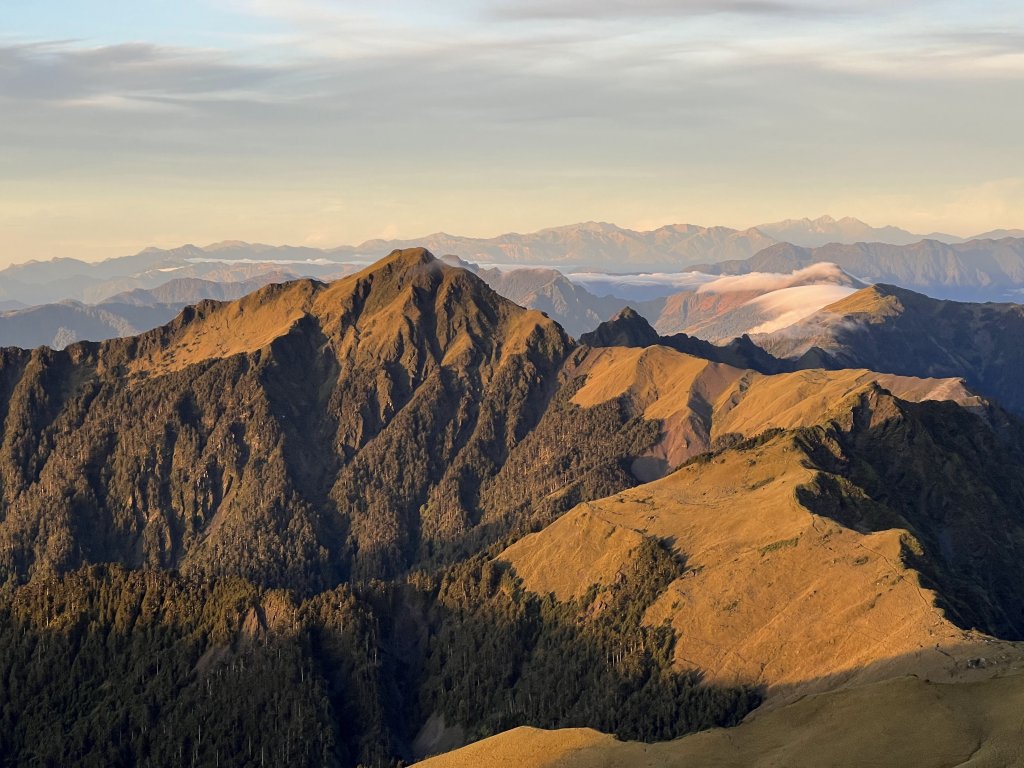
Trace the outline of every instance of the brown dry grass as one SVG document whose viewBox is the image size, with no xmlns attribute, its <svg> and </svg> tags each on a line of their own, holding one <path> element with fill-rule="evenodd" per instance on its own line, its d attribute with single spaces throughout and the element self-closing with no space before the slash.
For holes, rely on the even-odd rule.
<svg viewBox="0 0 1024 768">
<path fill-rule="evenodd" d="M 522 539 L 501 555 L 515 567 L 529 589 L 565 598 L 583 593 L 591 583 L 609 583 L 629 562 L 640 535 L 666 539 L 687 560 L 688 570 L 648 609 L 648 623 L 670 622 L 677 631 L 676 662 L 680 668 L 700 668 L 713 683 L 763 683 L 777 702 L 804 693 L 914 673 L 945 681 L 970 675 L 966 660 L 987 637 L 955 627 L 935 605 L 933 593 L 921 586 L 918 574 L 901 563 L 901 529 L 863 534 L 812 513 L 798 502 L 797 489 L 815 477 L 790 439 L 784 435 L 754 450 L 725 452 L 709 463 L 694 463 L 665 478 L 599 501 L 580 505 L 547 529 Z M 1014 644 L 991 642 L 989 655 L 1014 662 L 1020 655 Z"/>
<path fill-rule="evenodd" d="M 627 743 L 585 728 L 547 731 L 522 727 L 418 764 L 426 768 L 467 768 L 479 766 L 515 766 L 519 768 L 610 768 L 615 765 L 642 768 L 862 768 L 866 767 L 935 768 L 1001 768 L 1024 765 L 1024 737 L 1021 714 L 1024 710 L 1024 675 L 1019 673 L 970 683 L 934 684 L 909 676 L 841 691 L 809 696 L 786 706 L 758 714 L 734 729 L 715 729 L 660 744 Z"/>
<path fill-rule="evenodd" d="M 710 448 L 718 437 L 732 433 L 750 437 L 772 428 L 789 429 L 823 423 L 858 393 L 868 392 L 877 384 L 903 400 L 950 400 L 971 408 L 983 402 L 967 390 L 960 379 L 924 379 L 871 372 L 863 369 L 832 371 L 813 369 L 770 376 L 704 360 L 659 345 L 646 348 L 609 347 L 591 350 L 578 370 L 588 378 L 571 402 L 588 408 L 621 396 L 629 397 L 646 418 L 662 420 L 663 438 L 651 455 L 671 468 Z"/>
</svg>

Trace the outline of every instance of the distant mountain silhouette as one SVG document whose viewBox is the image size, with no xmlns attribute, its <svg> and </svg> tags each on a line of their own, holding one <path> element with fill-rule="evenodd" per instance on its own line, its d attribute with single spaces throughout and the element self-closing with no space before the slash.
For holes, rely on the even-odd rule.
<svg viewBox="0 0 1024 768">
<path fill-rule="evenodd" d="M 765 249 L 749 259 L 725 261 L 694 266 L 696 271 L 722 275 L 739 275 L 758 272 L 787 273 L 819 263 L 833 263 L 855 278 L 865 281 L 891 284 L 925 293 L 934 297 L 968 301 L 1019 300 L 1024 290 L 1024 239 L 1004 238 L 995 240 L 975 240 L 951 244 L 930 240 L 902 246 L 873 243 L 861 243 L 850 245 L 832 244 L 814 248 L 805 248 L 787 244 L 777 244 Z"/>
</svg>

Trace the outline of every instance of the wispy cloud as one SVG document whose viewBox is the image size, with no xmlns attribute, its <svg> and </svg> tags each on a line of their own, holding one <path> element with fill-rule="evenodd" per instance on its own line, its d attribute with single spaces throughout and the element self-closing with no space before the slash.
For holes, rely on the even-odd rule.
<svg viewBox="0 0 1024 768">
<path fill-rule="evenodd" d="M 174 49 L 139 43 L 99 47 L 84 47 L 71 42 L 0 46 L 0 99 L 11 101 L 89 102 L 101 103 L 103 98 L 148 98 L 201 96 L 205 94 L 240 94 L 264 87 L 279 75 L 278 71 L 268 68 L 236 63 L 226 55 L 205 51 Z"/>
<path fill-rule="evenodd" d="M 857 9 L 857 5 L 852 3 L 785 2 L 781 0 L 551 0 L 543 2 L 528 0 L 524 2 L 501 2 L 491 12 L 498 18 L 524 20 L 576 19 L 580 20 L 636 18 L 666 18 L 711 15 L 771 16 L 797 16 L 847 14 Z"/>
<path fill-rule="evenodd" d="M 228 47 L 213 49 L 210 42 L 93 44 L 75 40 L 0 42 L 0 209 L 37 194 L 37 207 L 50 209 L 53 189 L 105 188 L 111 200 L 140 211 L 149 196 L 167 188 L 187 189 L 197 202 L 187 215 L 296 228 L 281 239 L 302 240 L 314 229 L 323 240 L 358 241 L 386 230 L 406 234 L 446 228 L 468 233 L 527 229 L 591 218 L 743 225 L 822 209 L 877 219 L 890 209 L 870 203 L 900 190 L 914 212 L 926 201 L 940 211 L 963 190 L 1018 173 L 1006 169 L 1018 153 L 1024 122 L 1019 93 L 1024 73 L 1024 8 L 966 14 L 952 3 L 789 1 L 549 0 L 463 0 L 430 6 L 408 0 L 215 0 L 246 19 Z M 989 206 L 1011 216 L 1018 194 L 1002 185 L 957 207 L 957 212 Z M 258 201 L 254 187 L 275 204 L 241 216 L 228 200 Z M 164 219 L 160 231 L 179 229 L 191 240 L 190 222 Z M 254 236 L 234 228 L 202 235 L 211 239 Z M 345 199 L 344 212 L 322 212 L 322 199 Z"/>
</svg>

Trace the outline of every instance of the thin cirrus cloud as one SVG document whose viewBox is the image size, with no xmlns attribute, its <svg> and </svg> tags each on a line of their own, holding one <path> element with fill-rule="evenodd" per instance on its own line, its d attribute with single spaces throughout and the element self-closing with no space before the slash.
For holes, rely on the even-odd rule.
<svg viewBox="0 0 1024 768">
<path fill-rule="evenodd" d="M 144 43 L 129 43 L 96 47 L 84 47 L 70 42 L 0 45 L 0 99 L 17 102 L 42 101 L 58 102 L 101 95 L 168 97 L 208 94 L 222 94 L 262 87 L 275 76 L 273 70 L 235 63 L 222 54 L 184 49 L 180 50 Z"/>
<path fill-rule="evenodd" d="M 605 18 L 624 18 L 679 17 L 708 15 L 795 16 L 843 14 L 855 10 L 857 6 L 853 4 L 831 3 L 801 3 L 772 0 L 594 0 L 587 2 L 580 0 L 550 0 L 546 2 L 504 2 L 493 9 L 493 16 L 510 19 L 572 19 L 589 20 Z"/>
</svg>

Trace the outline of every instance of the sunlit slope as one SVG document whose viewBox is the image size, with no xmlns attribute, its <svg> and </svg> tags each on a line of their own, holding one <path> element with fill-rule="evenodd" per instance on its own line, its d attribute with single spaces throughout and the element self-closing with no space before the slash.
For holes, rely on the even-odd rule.
<svg viewBox="0 0 1024 768">
<path fill-rule="evenodd" d="M 895 529 L 865 534 L 813 513 L 798 499 L 798 489 L 814 482 L 816 474 L 790 436 L 783 436 L 754 449 L 727 452 L 707 463 L 694 463 L 666 478 L 600 501 L 581 505 L 541 532 L 520 540 L 503 553 L 530 590 L 567 599 L 584 594 L 590 585 L 611 583 L 629 565 L 643 535 L 668 540 L 687 563 L 687 574 L 673 583 L 648 612 L 647 621 L 656 625 L 668 620 L 677 632 L 675 656 L 678 667 L 702 669 L 709 681 L 732 684 L 738 681 L 768 685 L 770 694 L 782 695 L 889 677 L 911 670 L 950 680 L 967 673 L 967 663 L 987 637 L 955 627 L 935 604 L 935 594 L 922 586 L 919 574 L 903 563 L 904 547 L 917 545 L 905 530 Z M 994 644 L 1000 655 L 1015 653 L 1010 645 Z"/>
<path fill-rule="evenodd" d="M 608 347 L 592 350 L 579 370 L 588 378 L 572 400 L 580 406 L 592 406 L 624 396 L 647 418 L 662 421 L 663 439 L 650 456 L 669 469 L 725 440 L 738 436 L 749 437 L 771 428 L 789 429 L 821 423 L 840 404 L 853 394 L 876 384 L 906 400 L 948 400 L 972 408 L 982 403 L 956 379 L 924 379 L 876 373 L 862 369 L 827 371 L 815 369 L 768 376 L 681 353 L 661 345 L 642 348 Z"/>
<path fill-rule="evenodd" d="M 206 301 L 186 309 L 169 324 L 135 337 L 70 345 L 66 351 L 0 349 L 0 571 L 6 574 L 60 573 L 92 561 L 235 574 L 280 585 L 332 584 L 356 574 L 401 571 L 403 563 L 457 547 L 486 514 L 489 536 L 513 519 L 509 507 L 529 498 L 536 472 L 492 504 L 506 484 L 490 482 L 491 496 L 482 497 L 480 486 L 494 477 L 545 413 L 573 343 L 553 320 L 501 298 L 470 272 L 443 265 L 422 248 L 397 252 L 357 274 L 329 285 L 308 279 L 267 286 L 235 302 Z"/>
<path fill-rule="evenodd" d="M 1015 553 L 1022 535 L 1018 429 L 954 380 L 925 380 L 875 374 L 864 370 L 810 371 L 764 376 L 653 347 L 645 349 L 610 348 L 592 352 L 587 378 L 574 400 L 589 407 L 613 398 L 627 398 L 645 417 L 662 420 L 664 435 L 658 449 L 668 466 L 714 447 L 662 479 L 577 507 L 542 531 L 519 540 L 502 554 L 533 591 L 566 600 L 584 595 L 592 584 L 611 584 L 628 567 L 644 536 L 666 541 L 688 567 L 648 611 L 649 624 L 671 623 L 676 631 L 675 659 L 680 668 L 699 668 L 712 682 L 765 684 L 774 699 L 915 672 L 946 681 L 978 670 L 967 663 L 984 643 L 1000 663 L 1017 657 L 1013 645 L 997 643 L 971 626 L 1013 638 L 1020 637 L 1015 589 L 1022 576 Z"/>
<path fill-rule="evenodd" d="M 418 330 L 428 329 L 436 341 L 428 353 L 441 359 L 441 364 L 467 363 L 459 357 L 486 340 L 496 363 L 505 352 L 522 353 L 531 338 L 556 333 L 555 324 L 539 312 L 527 311 L 508 301 L 482 295 L 480 282 L 468 279 L 466 272 L 444 266 L 422 248 L 397 252 L 360 272 L 327 285 L 309 279 L 268 286 L 233 302 L 206 301 L 186 311 L 168 326 L 142 336 L 129 370 L 152 375 L 168 373 L 205 361 L 258 352 L 291 333 L 311 330 L 341 363 L 361 362 L 368 357 L 382 362 L 423 368 L 421 343 L 413 337 Z M 494 303 L 487 311 L 479 311 L 483 299 Z M 304 321 L 310 328 L 299 328 Z"/>
<path fill-rule="evenodd" d="M 625 742 L 589 729 L 544 730 L 519 728 L 418 764 L 426 768 L 466 768 L 485 765 L 500 768 L 609 768 L 620 765 L 641 768 L 697 767 L 704 768 L 822 768 L 854 768 L 892 766 L 904 768 L 1003 768 L 1024 763 L 1024 741 L 1021 737 L 1020 714 L 1024 707 L 1024 676 L 1016 670 L 1007 676 L 969 683 L 937 684 L 908 676 L 851 689 L 809 696 L 783 707 L 760 713 L 736 728 L 707 730 L 675 741 L 656 744 Z"/>
</svg>

